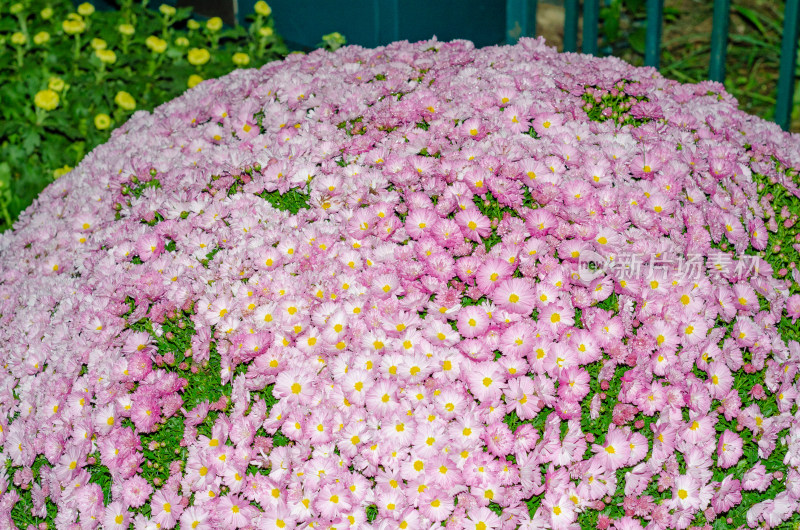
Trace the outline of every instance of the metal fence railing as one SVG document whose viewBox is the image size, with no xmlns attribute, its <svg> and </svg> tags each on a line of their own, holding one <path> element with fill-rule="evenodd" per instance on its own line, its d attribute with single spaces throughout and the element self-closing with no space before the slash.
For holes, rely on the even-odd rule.
<svg viewBox="0 0 800 530">
<path fill-rule="evenodd" d="M 777 96 L 774 121 L 786 131 L 789 127 L 794 91 L 798 33 L 800 25 L 800 0 L 786 0 L 784 17 Z M 583 0 L 582 10 L 579 0 L 564 0 L 565 13 L 564 40 L 564 51 L 571 52 L 577 51 L 578 24 L 579 16 L 583 17 L 582 43 L 581 52 L 595 55 L 598 53 L 598 37 L 600 0 Z M 724 82 L 730 6 L 730 0 L 714 0 L 713 19 L 708 79 Z M 515 28 L 515 32 L 507 31 L 507 40 L 510 44 L 516 40 L 515 35 L 534 35 L 536 26 L 537 0 L 506 0 L 507 28 Z M 645 51 L 645 65 L 658 68 L 661 48 L 661 36 L 663 24 L 664 0 L 647 0 Z"/>
</svg>

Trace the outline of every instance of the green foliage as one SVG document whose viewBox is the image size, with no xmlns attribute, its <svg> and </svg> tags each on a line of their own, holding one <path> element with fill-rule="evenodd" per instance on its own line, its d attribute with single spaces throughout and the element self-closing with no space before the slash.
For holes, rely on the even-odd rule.
<svg viewBox="0 0 800 530">
<path fill-rule="evenodd" d="M 284 56 L 288 50 L 274 31 L 271 16 L 254 15 L 250 27 L 220 28 L 191 19 L 191 8 L 167 8 L 157 11 L 143 8 L 140 2 L 122 1 L 120 10 L 88 12 L 84 6 L 80 16 L 69 0 L 33 0 L 19 4 L 23 9 L 11 16 L 0 5 L 0 45 L 6 50 L 0 57 L 0 161 L 0 231 L 6 230 L 44 187 L 77 164 L 94 147 L 107 141 L 113 128 L 122 124 L 137 110 L 149 110 L 174 98 L 203 79 L 219 77 L 239 67 L 256 67 Z M 131 193 L 136 196 L 145 188 L 133 186 Z"/>
<path fill-rule="evenodd" d="M 308 203 L 309 194 L 301 192 L 293 188 L 281 194 L 278 190 L 270 192 L 263 192 L 257 195 L 269 202 L 276 209 L 287 211 L 293 214 L 297 214 L 300 209 L 307 209 L 310 207 Z"/>
<path fill-rule="evenodd" d="M 347 41 L 345 36 L 338 32 L 333 32 L 322 36 L 322 41 L 319 46 L 330 51 L 334 51 L 345 45 Z"/>
</svg>

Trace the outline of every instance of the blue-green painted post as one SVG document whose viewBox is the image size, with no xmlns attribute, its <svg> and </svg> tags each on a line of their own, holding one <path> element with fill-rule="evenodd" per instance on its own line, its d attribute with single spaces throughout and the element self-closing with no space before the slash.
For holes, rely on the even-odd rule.
<svg viewBox="0 0 800 530">
<path fill-rule="evenodd" d="M 711 52 L 709 72 L 709 79 L 723 83 L 725 76 L 725 67 L 728 39 L 730 0 L 714 0 L 712 33 L 711 36 Z"/>
<path fill-rule="evenodd" d="M 519 38 L 525 36 L 534 36 L 536 33 L 536 26 L 537 0 L 506 0 L 506 44 L 515 44 Z"/>
<path fill-rule="evenodd" d="M 598 55 L 598 37 L 599 15 L 599 0 L 584 0 L 583 13 L 583 28 L 582 49 L 583 53 L 594 55 Z"/>
<path fill-rule="evenodd" d="M 794 90 L 798 32 L 798 27 L 800 20 L 800 0 L 787 0 L 784 12 L 784 18 L 777 100 L 775 115 L 775 120 L 784 130 L 788 130 L 790 122 Z"/>
<path fill-rule="evenodd" d="M 661 43 L 663 23 L 663 14 L 664 0 L 647 0 L 647 13 L 646 30 L 647 28 L 645 47 L 645 65 L 657 68 L 660 66 L 660 59 Z"/>
<path fill-rule="evenodd" d="M 564 0 L 565 12 L 564 40 L 563 49 L 564 52 L 577 52 L 578 15 L 579 17 L 579 0 Z"/>
</svg>

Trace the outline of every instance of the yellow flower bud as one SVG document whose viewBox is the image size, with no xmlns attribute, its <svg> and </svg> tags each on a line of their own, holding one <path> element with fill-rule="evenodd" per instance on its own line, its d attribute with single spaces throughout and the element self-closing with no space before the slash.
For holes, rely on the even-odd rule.
<svg viewBox="0 0 800 530">
<path fill-rule="evenodd" d="M 95 12 L 95 8 L 92 4 L 88 2 L 84 2 L 77 7 L 77 12 L 81 15 L 87 17 L 91 15 Z"/>
<path fill-rule="evenodd" d="M 120 24 L 117 29 L 118 29 L 119 33 L 126 36 L 130 36 L 134 35 L 135 31 L 135 27 L 134 26 L 130 24 L 124 23 L 125 24 Z"/>
<path fill-rule="evenodd" d="M 235 65 L 240 66 L 247 66 L 250 62 L 250 58 L 248 54 L 242 52 L 238 52 L 232 55 L 232 61 Z"/>
<path fill-rule="evenodd" d="M 188 77 L 187 84 L 188 88 L 192 88 L 203 81 L 202 77 L 196 74 L 193 74 Z"/>
<path fill-rule="evenodd" d="M 222 27 L 223 23 L 221 17 L 211 17 L 206 23 L 206 28 L 213 32 L 219 31 Z"/>
<path fill-rule="evenodd" d="M 200 23 L 193 19 L 191 19 L 187 21 L 187 28 L 191 30 L 196 30 L 200 28 Z"/>
<path fill-rule="evenodd" d="M 54 169 L 53 172 L 53 178 L 56 179 L 70 172 L 73 168 L 68 165 L 62 166 L 64 167 Z"/>
<path fill-rule="evenodd" d="M 263 0 L 260 0 L 255 3 L 254 9 L 257 14 L 265 17 L 270 15 L 272 11 L 271 7 Z"/>
<path fill-rule="evenodd" d="M 93 38 L 90 42 L 90 46 L 95 50 L 102 50 L 107 48 L 107 43 L 105 40 L 98 38 Z"/>
<path fill-rule="evenodd" d="M 147 37 L 145 41 L 146 46 L 152 51 L 156 53 L 162 53 L 166 50 L 167 46 L 167 42 L 156 36 L 152 35 Z"/>
<path fill-rule="evenodd" d="M 33 40 L 36 45 L 42 45 L 46 43 L 50 40 L 50 34 L 45 31 L 41 31 L 34 35 Z"/>
<path fill-rule="evenodd" d="M 38 91 L 34 98 L 34 102 L 35 106 L 44 110 L 49 111 L 53 110 L 59 105 L 59 98 L 58 93 L 50 89 Z"/>
<path fill-rule="evenodd" d="M 182 36 L 175 39 L 175 45 L 181 47 L 185 47 L 189 45 L 190 44 L 189 40 L 185 37 Z"/>
<path fill-rule="evenodd" d="M 115 63 L 117 58 L 116 53 L 112 50 L 103 49 L 99 50 L 95 50 L 95 54 L 101 62 L 107 64 L 111 64 Z"/>
<path fill-rule="evenodd" d="M 12 14 L 17 14 L 22 12 L 24 8 L 23 4 L 18 2 L 11 5 L 9 12 Z"/>
<path fill-rule="evenodd" d="M 263 37 L 269 37 L 273 35 L 274 31 L 272 27 L 268 26 L 262 26 L 258 31 L 259 35 Z"/>
<path fill-rule="evenodd" d="M 131 94 L 125 91 L 119 91 L 116 95 L 114 100 L 117 105 L 121 108 L 128 111 L 133 111 L 136 107 L 136 103 L 135 99 L 131 95 Z"/>
<path fill-rule="evenodd" d="M 64 32 L 70 35 L 80 34 L 85 31 L 86 25 L 84 21 L 79 17 L 75 18 L 68 18 L 62 22 L 62 28 Z"/>
<path fill-rule="evenodd" d="M 65 82 L 61 78 L 53 76 L 49 78 L 48 84 L 48 88 L 57 92 L 61 92 L 65 86 Z"/>
<path fill-rule="evenodd" d="M 12 44 L 20 46 L 25 45 L 27 41 L 27 37 L 22 33 L 20 32 L 16 32 L 12 34 L 10 39 Z"/>
<path fill-rule="evenodd" d="M 209 51 L 207 49 L 199 48 L 192 48 L 188 53 L 187 58 L 190 64 L 197 66 L 206 64 L 210 59 L 211 56 Z"/>
<path fill-rule="evenodd" d="M 53 15 L 53 10 L 50 6 L 46 7 L 40 11 L 40 17 L 44 20 L 49 20 Z"/>
<path fill-rule="evenodd" d="M 111 119 L 109 115 L 105 113 L 99 113 L 94 117 L 94 121 L 95 127 L 99 130 L 104 130 L 109 128 L 111 124 Z"/>
<path fill-rule="evenodd" d="M 173 16 L 176 14 L 176 10 L 174 7 L 167 4 L 161 4 L 159 7 L 159 11 L 165 16 Z"/>
</svg>

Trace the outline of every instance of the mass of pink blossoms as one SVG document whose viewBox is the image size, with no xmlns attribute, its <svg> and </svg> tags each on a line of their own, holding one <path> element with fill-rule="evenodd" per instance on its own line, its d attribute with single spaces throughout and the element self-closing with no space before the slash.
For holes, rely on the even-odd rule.
<svg viewBox="0 0 800 530">
<path fill-rule="evenodd" d="M 695 522 L 775 527 L 800 509 L 800 417 L 797 412 L 800 344 L 782 339 L 777 324 L 800 317 L 800 300 L 764 259 L 775 215 L 755 176 L 799 195 L 786 167 L 800 168 L 800 140 L 740 111 L 719 84 L 682 85 L 618 60 L 557 53 L 540 40 L 524 39 L 518 45 L 475 49 L 468 41 L 400 43 L 377 49 L 346 47 L 333 54 L 320 51 L 208 81 L 150 113 L 140 111 L 73 171 L 50 185 L 0 242 L 0 461 L 0 527 L 9 527 L 22 491 L 30 491 L 29 515 L 45 518 L 48 499 L 57 507 L 56 528 L 376 528 L 563 529 L 590 525 L 618 530 L 684 528 Z M 195 327 L 188 354 L 195 368 L 219 356 L 219 383 L 231 390 L 221 401 L 183 402 L 191 383 L 155 345 L 166 319 L 186 313 Z M 177 456 L 164 483 L 144 478 L 146 438 L 170 418 L 181 417 L 183 458 Z M 582 267 L 584 255 L 612 262 L 646 255 L 643 270 Z M 308 207 L 293 214 L 264 199 L 289 191 L 307 196 Z M 603 121 L 588 119 L 593 106 L 623 95 L 628 103 L 602 110 Z M 112 483 L 107 497 L 91 474 L 102 463 Z M 698 270 L 687 276 L 676 256 L 700 255 Z M 146 317 L 153 323 L 153 335 L 129 326 Z M 216 410 L 209 437 L 197 429 Z M 656 258 L 671 258 L 672 266 L 652 267 Z M 289 442 L 277 447 L 270 438 L 278 432 Z M 277 404 L 261 398 L 270 387 Z"/>
</svg>

